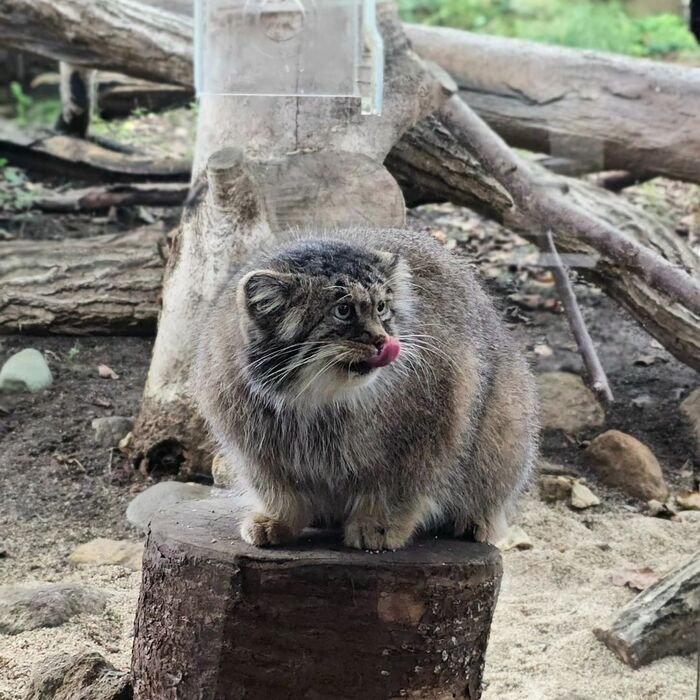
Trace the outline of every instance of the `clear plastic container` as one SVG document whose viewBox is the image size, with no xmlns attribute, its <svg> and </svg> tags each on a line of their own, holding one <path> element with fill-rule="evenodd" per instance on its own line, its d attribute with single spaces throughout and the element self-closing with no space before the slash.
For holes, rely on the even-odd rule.
<svg viewBox="0 0 700 700">
<path fill-rule="evenodd" d="M 198 95 L 231 95 L 351 97 L 361 98 L 363 114 L 381 113 L 383 82 L 383 43 L 376 22 L 375 0 L 195 0 L 195 81 Z"/>
</svg>

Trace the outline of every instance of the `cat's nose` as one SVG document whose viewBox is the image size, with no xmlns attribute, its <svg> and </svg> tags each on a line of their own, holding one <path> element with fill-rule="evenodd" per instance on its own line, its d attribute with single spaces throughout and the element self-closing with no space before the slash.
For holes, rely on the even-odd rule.
<svg viewBox="0 0 700 700">
<path fill-rule="evenodd" d="M 400 353 L 401 348 L 398 340 L 389 336 L 386 336 L 382 338 L 380 343 L 374 342 L 377 349 L 377 355 L 367 361 L 370 366 L 374 368 L 381 367 L 391 364 L 396 360 Z"/>
<path fill-rule="evenodd" d="M 378 353 L 381 353 L 387 338 L 386 336 L 382 336 L 375 339 L 373 343 Z"/>
</svg>

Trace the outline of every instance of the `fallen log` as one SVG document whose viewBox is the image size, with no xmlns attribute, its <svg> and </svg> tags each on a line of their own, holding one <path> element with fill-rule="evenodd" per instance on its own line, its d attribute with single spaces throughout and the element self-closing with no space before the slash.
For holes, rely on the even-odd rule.
<svg viewBox="0 0 700 700">
<path fill-rule="evenodd" d="M 451 74 L 459 86 L 461 96 L 510 145 L 583 163 L 588 170 L 624 170 L 638 176 L 655 175 L 700 183 L 700 130 L 696 119 L 700 109 L 700 69 L 609 54 L 550 46 L 532 42 L 471 33 L 447 28 L 406 25 L 407 33 L 415 49 L 422 57 L 436 62 Z"/>
<path fill-rule="evenodd" d="M 48 191 L 30 200 L 27 207 L 49 213 L 94 212 L 106 210 L 112 207 L 127 206 L 181 206 L 185 201 L 190 187 L 184 183 L 164 183 L 160 184 L 140 183 L 131 183 L 75 189 L 52 193 Z"/>
<path fill-rule="evenodd" d="M 189 86 L 193 85 L 192 48 L 193 23 L 189 18 L 158 9 L 149 5 L 131 0 L 0 0 L 0 45 L 12 47 L 74 65 L 103 70 L 114 70 L 147 80 Z"/>
<path fill-rule="evenodd" d="M 336 534 L 311 531 L 297 545 L 287 548 L 255 548 L 237 538 L 240 509 L 232 498 L 219 498 L 176 505 L 153 516 L 144 556 L 143 579 L 135 627 L 132 667 L 135 700 L 171 697 L 175 687 L 178 697 L 217 700 L 244 698 L 458 698 L 479 699 L 485 652 L 501 576 L 501 559 L 495 547 L 456 540 L 427 538 L 404 550 L 374 554 L 343 548 Z"/>
<path fill-rule="evenodd" d="M 0 152 L 11 165 L 58 176 L 86 181 L 106 182 L 189 182 L 191 165 L 188 161 L 155 159 L 114 150 L 94 142 L 66 135 L 58 135 L 38 129 L 20 129 L 13 123 L 7 120 L 0 120 Z"/>
<path fill-rule="evenodd" d="M 597 638 L 603 642 L 627 664 L 634 668 L 638 668 L 660 658 L 671 655 L 700 654 L 700 550 L 687 562 L 641 593 L 622 609 L 609 630 L 599 629 L 593 630 Z"/>
<path fill-rule="evenodd" d="M 487 174 L 471 153 L 433 116 L 411 129 L 389 154 L 386 163 L 388 168 L 404 187 L 418 187 L 431 202 L 440 199 L 471 207 L 513 228 L 537 244 L 540 232 L 530 230 L 518 219 L 510 196 L 494 178 Z M 578 272 L 591 279 L 632 313 L 646 330 L 679 359 L 700 370 L 700 318 L 653 289 L 643 277 L 621 274 L 619 268 L 603 260 L 598 263 L 599 254 L 577 237 L 563 232 L 554 232 L 559 251 L 578 257 L 589 267 L 578 267 Z M 528 165 L 538 180 L 559 191 L 560 196 L 603 221 L 624 231 L 627 236 L 663 256 L 666 260 L 700 278 L 700 260 L 679 236 L 674 234 L 671 227 L 623 198 L 581 181 L 554 175 L 534 162 Z M 83 307 L 75 305 L 73 322 L 64 321 L 65 332 L 81 332 Z M 142 314 L 152 313 L 153 328 L 157 311 L 154 297 L 145 302 Z M 0 329 L 17 328 L 0 313 Z M 105 317 L 99 323 L 105 333 L 110 333 L 111 318 Z M 38 256 L 41 245 L 52 246 L 52 242 L 36 242 Z M 31 303 L 40 305 L 40 293 Z M 83 253 L 87 257 L 92 254 L 87 248 Z M 38 324 L 33 325 L 34 332 L 39 332 Z M 5 279 L 7 284 L 12 280 L 9 274 Z M 73 325 L 77 331 L 67 330 Z"/>
<path fill-rule="evenodd" d="M 445 127 L 432 117 L 410 128 L 394 146 L 386 160 L 387 167 L 415 201 L 452 201 L 472 208 L 516 228 L 536 241 L 542 231 L 533 231 L 517 214 L 510 195 L 469 151 L 459 144 Z M 29 12 L 44 23 L 66 4 L 65 9 L 80 5 L 84 12 L 81 22 L 89 22 L 92 11 L 103 24 L 118 23 L 113 40 L 108 31 L 96 42 L 87 31 L 79 35 L 96 56 L 103 56 L 98 66 L 136 75 L 140 74 L 139 65 L 149 61 L 150 44 L 137 45 L 140 29 L 131 34 L 127 29 L 137 13 L 146 26 L 159 20 L 160 12 L 140 4 L 141 12 L 136 13 L 134 0 L 127 0 L 128 9 L 115 0 L 99 0 L 95 3 L 66 0 L 48 1 L 0 0 L 0 36 L 23 44 L 22 33 L 11 30 L 20 10 L 30 3 L 34 9 Z M 584 271 L 632 313 L 648 331 L 682 361 L 700 369 L 700 319 L 690 311 L 656 290 L 640 275 L 610 264 L 604 258 L 600 264 Z M 672 264 L 694 275 L 700 274 L 697 257 L 671 228 L 625 201 L 585 183 L 555 176 L 533 165 L 533 171 L 538 179 L 561 191 L 563 198 L 666 258 Z M 67 11 L 60 13 L 60 21 L 53 21 L 50 45 L 44 42 L 43 49 L 56 57 L 71 41 L 78 19 Z M 557 247 L 563 252 L 596 257 L 597 252 L 566 231 L 553 231 Z M 162 81 L 191 84 L 191 65 L 187 63 L 188 75 L 153 60 Z M 172 38 L 175 63 L 182 66 L 182 44 L 177 42 L 189 31 L 181 18 L 171 14 L 168 23 L 181 23 Z M 155 58 L 167 52 L 169 44 L 162 37 Z M 123 44 L 119 50 L 112 51 L 109 44 L 114 40 Z M 168 22 L 159 31 L 167 35 Z M 125 50 L 123 41 L 132 47 L 131 53 Z M 695 76 L 690 68 L 684 75 Z"/>
<path fill-rule="evenodd" d="M 700 69 L 596 52 L 570 49 L 443 28 L 405 25 L 415 49 L 422 57 L 437 62 L 453 75 L 469 105 L 512 145 L 549 154 L 561 159 L 580 161 L 583 170 L 624 170 L 639 178 L 656 174 L 700 183 L 700 131 L 697 127 L 697 115 L 700 111 Z M 148 80 L 191 87 L 193 83 L 192 60 L 192 23 L 189 18 L 130 0 L 0 0 L 0 43 L 77 65 L 121 72 Z"/>
<path fill-rule="evenodd" d="M 417 125 L 396 145 L 387 158 L 387 167 L 403 185 L 410 179 L 424 193 L 431 193 L 435 199 L 472 207 L 511 228 L 536 244 L 542 232 L 523 219 L 504 188 L 489 174 L 470 151 L 434 116 Z M 553 230 L 558 251 L 568 254 L 567 262 L 577 261 L 578 272 L 592 280 L 633 315 L 645 329 L 682 362 L 700 371 L 700 317 L 655 289 L 644 276 L 627 270 L 623 273 L 618 265 L 607 259 L 571 231 L 565 228 Z M 559 197 L 587 213 L 591 217 L 614 227 L 629 239 L 647 247 L 696 280 L 700 279 L 700 259 L 674 231 L 671 226 L 621 197 L 583 181 L 555 175 L 533 161 L 528 167 L 536 183 L 556 191 Z"/>
<path fill-rule="evenodd" d="M 162 226 L 158 224 L 127 233 L 57 241 L 12 241 L 0 243 L 0 333 L 34 333 L 151 335 L 155 332 L 163 274 L 165 237 Z"/>
</svg>

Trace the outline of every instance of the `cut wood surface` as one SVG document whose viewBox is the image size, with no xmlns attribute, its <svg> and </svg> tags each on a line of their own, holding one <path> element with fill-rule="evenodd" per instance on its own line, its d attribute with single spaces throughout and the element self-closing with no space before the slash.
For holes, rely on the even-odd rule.
<svg viewBox="0 0 700 700">
<path fill-rule="evenodd" d="M 641 593 L 622 609 L 618 617 L 609 630 L 597 629 L 594 633 L 627 664 L 636 668 L 668 655 L 700 653 L 700 550 L 690 560 Z"/>
<path fill-rule="evenodd" d="M 485 653 L 501 575 L 501 555 L 491 546 L 456 540 L 428 539 L 396 552 L 370 553 L 343 548 L 338 533 L 309 532 L 298 545 L 260 549 L 239 540 L 235 499 L 221 498 L 180 504 L 153 516 L 144 557 L 143 577 L 135 630 L 132 670 L 135 700 L 171 697 L 174 686 L 178 697 L 205 700 L 230 700 L 241 698 L 328 698 L 350 700 L 361 698 L 480 698 Z"/>
<path fill-rule="evenodd" d="M 127 233 L 57 241 L 13 241 L 0 243 L 0 333 L 30 332 L 80 334 L 154 334 L 163 273 L 163 259 L 159 251 L 164 242 L 163 227 L 159 224 Z"/>
<path fill-rule="evenodd" d="M 172 160 L 160 160 L 116 151 L 87 140 L 66 135 L 57 135 L 43 130 L 21 129 L 8 120 L 0 120 L 0 153 L 10 164 L 62 177 L 90 181 L 106 182 L 159 181 L 189 181 L 191 166 L 188 161 Z"/>
<path fill-rule="evenodd" d="M 550 46 L 526 41 L 472 33 L 446 28 L 406 25 L 407 32 L 418 55 L 436 62 L 451 74 L 459 86 L 461 96 L 485 121 L 512 145 L 583 163 L 588 170 L 625 170 L 638 175 L 651 174 L 700 183 L 700 123 L 700 68 L 683 66 L 598 52 Z"/>
</svg>

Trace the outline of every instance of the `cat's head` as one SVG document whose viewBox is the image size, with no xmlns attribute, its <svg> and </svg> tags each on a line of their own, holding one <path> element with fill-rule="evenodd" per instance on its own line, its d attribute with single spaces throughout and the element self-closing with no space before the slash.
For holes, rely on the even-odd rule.
<svg viewBox="0 0 700 700">
<path fill-rule="evenodd" d="M 269 260 L 264 268 L 244 274 L 238 285 L 237 302 L 245 344 L 244 354 L 245 372 L 253 390 L 265 394 L 276 402 L 319 405 L 352 397 L 382 376 L 386 378 L 397 370 L 396 365 L 401 353 L 400 332 L 410 318 L 413 299 L 408 266 L 400 255 L 363 248 L 333 240 L 312 240 L 294 244 Z"/>
</svg>

